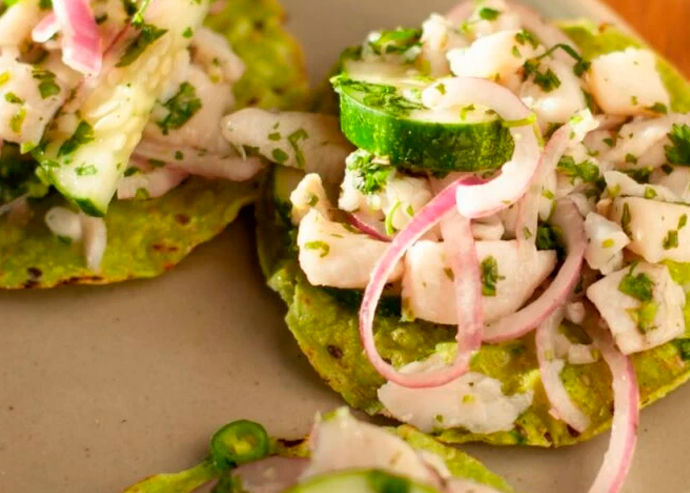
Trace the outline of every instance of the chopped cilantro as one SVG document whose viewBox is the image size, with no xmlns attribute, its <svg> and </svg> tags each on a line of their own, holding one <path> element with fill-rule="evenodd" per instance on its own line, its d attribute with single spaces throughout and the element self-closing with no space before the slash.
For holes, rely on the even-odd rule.
<svg viewBox="0 0 690 493">
<path fill-rule="evenodd" d="M 97 169 L 95 165 L 81 165 L 76 168 L 75 171 L 78 177 L 79 176 L 88 176 L 97 174 Z"/>
<path fill-rule="evenodd" d="M 418 102 L 411 101 L 403 96 L 396 87 L 390 85 L 374 84 L 366 82 L 352 80 L 342 76 L 331 79 L 336 91 L 347 90 L 360 93 L 362 103 L 372 108 L 384 111 L 394 116 L 401 117 L 408 116 L 411 111 L 424 109 L 424 106 Z"/>
<path fill-rule="evenodd" d="M 657 193 L 653 188 L 649 187 L 645 187 L 644 193 L 643 196 L 645 199 L 654 199 L 657 195 Z"/>
<path fill-rule="evenodd" d="M 628 153 L 625 157 L 625 162 L 633 164 L 636 164 L 638 160 L 638 159 L 634 154 Z"/>
<path fill-rule="evenodd" d="M 545 92 L 550 92 L 560 87 L 561 81 L 553 71 L 549 68 L 544 72 L 539 72 L 540 62 L 536 59 L 530 59 L 525 62 L 523 66 L 524 72 L 523 78 L 526 80 L 532 74 L 534 83 L 540 87 Z"/>
<path fill-rule="evenodd" d="M 413 48 L 421 46 L 421 30 L 406 28 L 399 28 L 394 30 L 384 31 L 377 33 L 368 40 L 368 45 L 376 55 L 391 54 L 403 54 Z"/>
<path fill-rule="evenodd" d="M 308 134 L 305 130 L 300 128 L 288 136 L 288 142 L 293 150 L 295 154 L 295 158 L 297 162 L 298 167 L 303 169 L 306 163 L 303 151 L 300 147 L 300 142 L 305 140 L 309 138 Z"/>
<path fill-rule="evenodd" d="M 647 167 L 644 168 L 623 170 L 619 170 L 639 183 L 649 183 L 651 175 L 652 169 Z"/>
<path fill-rule="evenodd" d="M 56 75 L 51 71 L 40 69 L 34 69 L 32 74 L 33 78 L 40 81 L 38 86 L 42 99 L 46 99 L 52 96 L 59 94 L 61 90 L 60 86 L 55 81 Z"/>
<path fill-rule="evenodd" d="M 536 240 L 535 240 L 538 250 L 557 250 L 560 248 L 560 244 L 556 229 L 556 228 L 546 224 L 539 224 L 538 226 Z"/>
<path fill-rule="evenodd" d="M 679 219 L 678 225 L 677 228 L 679 230 L 683 229 L 687 224 L 688 218 L 687 214 L 683 214 Z"/>
<path fill-rule="evenodd" d="M 57 156 L 59 157 L 71 154 L 77 150 L 82 145 L 90 142 L 95 139 L 93 129 L 90 124 L 85 121 L 81 121 L 78 125 L 73 135 L 64 142 L 59 148 Z"/>
<path fill-rule="evenodd" d="M 520 58 L 521 56 L 521 54 L 519 50 L 518 46 L 513 46 L 512 51 L 513 56 L 517 58 Z"/>
<path fill-rule="evenodd" d="M 11 77 L 11 73 L 9 71 L 5 71 L 0 74 L 0 86 L 5 84 L 9 81 Z"/>
<path fill-rule="evenodd" d="M 138 200 L 147 200 L 151 198 L 148 190 L 144 188 L 138 188 L 135 194 L 135 199 Z"/>
<path fill-rule="evenodd" d="M 668 109 L 666 105 L 662 103 L 658 102 L 648 108 L 651 111 L 660 114 L 666 114 L 668 113 Z"/>
<path fill-rule="evenodd" d="M 39 0 L 39 8 L 42 10 L 48 10 L 52 9 L 52 0 Z"/>
<path fill-rule="evenodd" d="M 674 170 L 673 166 L 672 166 L 668 164 L 665 164 L 661 166 L 661 170 L 667 175 L 670 175 Z"/>
<path fill-rule="evenodd" d="M 178 92 L 171 98 L 161 105 L 169 111 L 167 116 L 156 123 L 164 134 L 167 135 L 171 129 L 179 129 L 197 113 L 201 109 L 202 105 L 201 100 L 197 97 L 195 87 L 187 82 L 183 82 L 179 87 Z"/>
<path fill-rule="evenodd" d="M 496 20 L 502 12 L 491 8 L 485 7 L 479 10 L 479 17 L 484 20 L 491 21 Z"/>
<path fill-rule="evenodd" d="M 10 127 L 12 131 L 18 134 L 20 133 L 24 120 L 26 116 L 26 110 L 23 108 L 16 113 L 11 117 L 10 122 Z"/>
<path fill-rule="evenodd" d="M 282 137 L 280 133 L 278 132 L 272 132 L 272 133 L 268 135 L 268 139 L 272 141 L 277 141 L 281 140 Z"/>
<path fill-rule="evenodd" d="M 310 242 L 306 242 L 304 246 L 305 249 L 314 250 L 320 250 L 320 257 L 324 258 L 323 257 L 327 256 L 330 250 L 330 246 L 326 243 L 322 241 L 312 241 Z"/>
<path fill-rule="evenodd" d="M 677 248 L 679 246 L 678 237 L 678 230 L 669 230 L 666 236 L 663 241 L 663 248 L 666 250 Z"/>
<path fill-rule="evenodd" d="M 275 162 L 279 164 L 284 164 L 289 159 L 289 155 L 283 150 L 279 148 L 277 148 L 272 151 L 272 156 Z"/>
<path fill-rule="evenodd" d="M 374 156 L 366 151 L 362 150 L 356 151 L 347 158 L 347 170 L 353 173 L 355 186 L 361 192 L 365 194 L 373 194 L 378 192 L 383 189 L 389 176 L 395 167 L 388 165 L 384 165 L 374 161 Z"/>
<path fill-rule="evenodd" d="M 309 199 L 307 203 L 310 207 L 314 207 L 315 206 L 318 204 L 319 200 L 318 196 L 312 193 L 311 193 L 309 197 Z"/>
<path fill-rule="evenodd" d="M 480 267 L 481 271 L 482 289 L 482 296 L 495 297 L 497 291 L 496 286 L 499 281 L 506 278 L 499 275 L 497 259 L 492 256 L 487 256 L 481 263 Z"/>
<path fill-rule="evenodd" d="M 621 226 L 626 235 L 630 237 L 632 234 L 630 227 L 631 219 L 631 215 L 628 203 L 626 202 L 623 207 L 623 210 L 621 218 Z"/>
<path fill-rule="evenodd" d="M 636 319 L 638 329 L 644 334 L 657 328 L 654 324 L 658 309 L 658 304 L 654 302 L 645 302 L 632 314 L 635 321 Z"/>
<path fill-rule="evenodd" d="M 138 168 L 134 167 L 129 167 L 131 168 L 127 168 L 124 173 L 124 176 L 127 177 L 134 175 L 140 172 L 140 171 Z"/>
<path fill-rule="evenodd" d="M 594 183 L 600 178 L 600 169 L 591 161 L 587 160 L 577 164 L 572 156 L 563 156 L 558 163 L 557 167 L 558 171 L 564 174 L 573 181 L 579 179 L 586 183 Z"/>
<path fill-rule="evenodd" d="M 654 284 L 647 274 L 643 273 L 636 275 L 633 272 L 637 265 L 638 264 L 633 264 L 630 269 L 630 270 L 623 278 L 618 288 L 620 292 L 632 297 L 637 300 L 643 302 L 650 302 L 653 298 L 653 288 Z"/>
<path fill-rule="evenodd" d="M 665 147 L 666 157 L 670 164 L 679 164 L 690 165 L 690 127 L 686 124 L 679 125 L 674 124 L 671 131 L 668 136 L 673 145 Z"/>
<path fill-rule="evenodd" d="M 515 39 L 519 44 L 524 46 L 528 42 L 533 48 L 537 48 L 539 44 L 535 37 L 531 33 L 527 31 L 523 30 L 516 34 Z"/>
<path fill-rule="evenodd" d="M 18 97 L 15 93 L 11 92 L 7 92 L 4 97 L 7 102 L 14 104 L 23 104 L 24 100 Z"/>
<path fill-rule="evenodd" d="M 609 138 L 611 137 L 607 138 L 604 138 L 603 141 L 607 146 L 612 147 L 614 146 L 614 142 L 613 138 Z"/>
<path fill-rule="evenodd" d="M 186 38 L 191 38 L 193 35 L 193 31 L 190 26 L 183 32 L 182 36 Z"/>
<path fill-rule="evenodd" d="M 129 66 L 143 54 L 147 47 L 153 43 L 167 32 L 167 29 L 160 29 L 153 25 L 142 23 L 137 26 L 139 29 L 139 33 L 130 43 L 125 49 L 124 54 L 116 65 L 116 67 L 122 67 Z"/>
<path fill-rule="evenodd" d="M 184 155 L 183 152 L 178 150 L 179 151 L 175 151 L 174 155 L 174 159 L 177 160 L 182 160 L 184 159 Z"/>
</svg>

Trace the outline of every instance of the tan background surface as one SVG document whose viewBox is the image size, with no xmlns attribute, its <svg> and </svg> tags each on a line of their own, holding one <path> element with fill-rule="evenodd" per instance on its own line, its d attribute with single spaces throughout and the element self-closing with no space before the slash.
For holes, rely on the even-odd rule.
<svg viewBox="0 0 690 493">
<path fill-rule="evenodd" d="M 682 68 L 686 75 L 690 75 L 690 30 L 687 25 L 690 20 L 690 0 L 604 0 L 612 7 L 658 50 L 666 55 Z"/>
</svg>

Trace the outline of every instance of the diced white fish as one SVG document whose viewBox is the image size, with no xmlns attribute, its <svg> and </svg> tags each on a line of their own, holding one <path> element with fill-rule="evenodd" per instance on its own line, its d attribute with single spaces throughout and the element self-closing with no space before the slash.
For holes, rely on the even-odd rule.
<svg viewBox="0 0 690 493">
<path fill-rule="evenodd" d="M 47 226 L 56 236 L 68 239 L 75 242 L 83 242 L 85 259 L 88 269 L 95 273 L 100 272 L 102 260 L 107 246 L 107 232 L 105 221 L 101 218 L 91 217 L 81 213 L 77 213 L 63 207 L 55 206 L 46 213 L 45 220 Z"/>
<path fill-rule="evenodd" d="M 587 296 L 594 304 L 611 331 L 618 347 L 625 354 L 631 354 L 654 348 L 678 337 L 685 333 L 685 325 L 683 311 L 685 303 L 685 294 L 683 288 L 674 282 L 666 266 L 641 262 L 609 275 L 587 288 Z M 621 291 L 621 284 L 628 275 L 639 280 L 642 275 L 651 289 L 651 299 L 643 301 Z"/>
<path fill-rule="evenodd" d="M 690 167 L 686 166 L 673 166 L 669 165 L 663 167 L 657 168 L 650 174 L 650 183 L 664 187 L 669 190 L 685 202 L 690 202 Z"/>
<path fill-rule="evenodd" d="M 667 202 L 682 202 L 681 198 L 672 191 L 664 186 L 653 184 L 640 184 L 631 177 L 624 173 L 617 171 L 608 171 L 604 173 L 604 178 L 606 182 L 608 194 L 612 197 L 616 197 L 620 196 L 627 197 L 637 197 L 657 200 Z"/>
<path fill-rule="evenodd" d="M 235 54 L 231 48 L 227 39 L 219 33 L 205 27 L 200 27 L 194 34 L 190 47 L 193 53 L 193 62 L 203 67 L 206 71 L 212 82 L 233 84 L 239 81 L 246 71 L 246 64 L 239 56 Z"/>
<path fill-rule="evenodd" d="M 247 108 L 234 113 L 224 118 L 222 124 L 223 135 L 229 142 L 238 148 L 256 148 L 259 154 L 274 162 L 303 170 L 308 173 L 317 172 L 327 183 L 340 183 L 343 176 L 345 159 L 353 150 L 352 146 L 345 138 L 340 131 L 338 118 L 333 116 L 295 112 L 276 113 L 253 108 Z"/>
<path fill-rule="evenodd" d="M 475 240 L 486 241 L 501 241 L 505 233 L 505 228 L 500 218 L 496 215 L 490 217 L 474 220 L 472 221 L 471 226 L 473 236 Z"/>
<path fill-rule="evenodd" d="M 484 291 L 482 302 L 483 315 L 485 323 L 490 323 L 514 312 L 522 306 L 555 268 L 557 254 L 553 251 L 537 251 L 534 246 L 520 254 L 517 241 L 478 241 L 476 245 L 478 257 L 482 267 L 484 285 L 490 289 Z M 457 316 L 455 292 L 450 264 L 446 257 L 443 243 L 428 241 L 420 241 L 411 247 L 406 256 L 402 287 L 402 296 L 407 316 L 442 324 L 457 325 Z"/>
<path fill-rule="evenodd" d="M 605 275 L 621 268 L 623 264 L 623 250 L 630 242 L 630 240 L 623 230 L 620 225 L 596 213 L 592 212 L 586 216 L 585 225 L 585 230 L 588 241 L 585 257 L 588 264 L 592 269 L 599 270 Z"/>
<path fill-rule="evenodd" d="M 664 146 L 668 144 L 667 136 L 671 131 L 674 124 L 690 124 L 690 116 L 682 114 L 670 114 L 661 117 L 635 120 L 622 126 L 617 134 L 614 147 L 600 155 L 600 160 L 614 163 L 617 167 L 635 169 L 660 166 L 666 162 L 665 155 L 660 155 Z"/>
<path fill-rule="evenodd" d="M 577 325 L 581 325 L 583 322 L 586 314 L 586 310 L 582 302 L 569 302 L 565 304 L 564 311 L 565 319 Z"/>
<path fill-rule="evenodd" d="M 375 265 L 388 248 L 389 243 L 377 240 L 363 234 L 354 232 L 343 224 L 329 220 L 312 208 L 300 222 L 297 242 L 299 249 L 299 262 L 311 285 L 327 286 L 350 289 L 365 288 L 368 284 Z M 395 282 L 402 277 L 403 269 L 402 262 L 399 262 L 388 282 Z"/>
<path fill-rule="evenodd" d="M 62 238 L 67 238 L 71 241 L 76 242 L 80 242 L 83 236 L 82 225 L 79 214 L 72 211 L 64 207 L 56 206 L 48 210 L 45 216 L 45 220 L 46 224 L 53 234 Z"/>
<path fill-rule="evenodd" d="M 512 395 L 503 394 L 501 381 L 477 372 L 469 372 L 458 379 L 440 387 L 421 389 L 406 388 L 390 382 L 383 385 L 378 391 L 378 396 L 388 414 L 403 422 L 410 424 L 427 433 L 435 431 L 461 427 L 472 433 L 488 434 L 500 431 L 509 431 L 513 429 L 517 418 L 532 404 L 533 396 L 532 390 Z M 413 373 L 437 371 L 446 365 L 441 356 L 436 353 L 426 360 L 405 365 L 400 371 Z"/>
<path fill-rule="evenodd" d="M 422 56 L 429 64 L 430 75 L 434 77 L 438 77 L 450 74 L 450 69 L 446 54 L 449 50 L 464 47 L 470 44 L 468 40 L 458 32 L 457 27 L 443 16 L 437 14 L 433 14 L 422 24 Z"/>
<path fill-rule="evenodd" d="M 690 262 L 690 227 L 687 223 L 690 216 L 690 206 L 634 197 L 625 197 L 615 199 L 611 207 L 610 218 L 618 223 L 631 239 L 631 243 L 626 248 L 641 256 L 650 263 L 657 263 L 667 259 L 679 262 Z"/>
<path fill-rule="evenodd" d="M 656 67 L 658 59 L 654 53 L 646 49 L 629 48 L 625 50 L 602 55 L 592 60 L 588 80 L 593 95 L 599 105 L 605 113 L 626 116 L 631 115 L 650 114 L 650 107 L 660 104 L 666 107 L 670 106 L 670 97 Z"/>
<path fill-rule="evenodd" d="M 197 148 L 178 146 L 171 147 L 171 143 L 165 143 L 153 140 L 142 140 L 136 148 L 134 156 L 139 160 L 155 161 L 165 163 L 170 168 L 193 175 L 237 181 L 245 181 L 254 177 L 264 168 L 264 164 L 259 157 L 241 157 L 233 149 L 229 149 L 224 153 L 211 153 Z"/>
<path fill-rule="evenodd" d="M 406 442 L 386 429 L 355 420 L 346 408 L 341 408 L 329 416 L 317 421 L 310 437 L 311 462 L 302 475 L 301 480 L 324 474 L 345 470 L 360 469 L 378 469 L 403 476 L 422 483 L 433 483 L 435 479 L 428 466 L 416 451 Z"/>
<path fill-rule="evenodd" d="M 230 145 L 221 134 L 221 119 L 231 110 L 233 102 L 231 86 L 226 83 L 214 83 L 202 68 L 196 65 L 191 65 L 188 69 L 184 82 L 176 88 L 176 95 L 165 101 L 158 101 L 151 114 L 151 118 L 144 131 L 144 139 L 158 141 L 171 148 L 180 146 L 185 147 L 192 147 L 208 153 L 229 154 L 235 154 Z M 165 106 L 182 91 L 193 91 L 195 97 L 201 106 L 180 128 L 170 128 L 163 123 L 170 112 Z"/>
<path fill-rule="evenodd" d="M 114 47 L 108 51 L 104 64 L 106 69 L 83 85 L 77 98 L 79 106 L 60 113 L 53 128 L 46 133 L 47 144 L 42 160 L 43 164 L 54 162 L 59 166 L 43 167 L 54 182 L 59 183 L 61 191 L 76 201 L 82 201 L 100 213 L 104 213 L 116 190 L 131 155 L 140 140 L 153 108 L 180 52 L 187 49 L 190 41 L 183 33 L 188 29 L 195 29 L 201 25 L 208 11 L 208 1 L 194 2 L 173 1 L 163 4 L 153 1 L 143 14 L 144 22 L 166 31 L 134 59 L 130 59 L 132 43 L 136 43 L 140 33 L 134 29 L 131 35 L 122 36 Z M 62 145 L 75 135 L 79 125 L 90 130 L 90 138 L 66 154 Z M 84 174 L 79 171 L 94 166 L 96 173 Z"/>
<path fill-rule="evenodd" d="M 587 109 L 587 104 L 584 95 L 580 78 L 575 75 L 571 66 L 555 58 L 551 59 L 547 57 L 540 62 L 539 73 L 551 70 L 559 80 L 559 85 L 547 91 L 540 85 L 535 82 L 534 76 L 529 77 L 521 86 L 519 94 L 523 102 L 535 112 L 542 130 L 546 130 L 551 123 L 567 123 L 575 113 Z"/>
<path fill-rule="evenodd" d="M 188 177 L 187 173 L 164 166 L 148 171 L 138 171 L 133 174 L 122 178 L 118 186 L 117 195 L 118 199 L 125 200 L 137 198 L 140 199 L 145 199 L 161 197 L 171 190 L 175 188 Z"/>
<path fill-rule="evenodd" d="M 475 7 L 471 12 L 465 23 L 467 34 L 476 37 L 481 37 L 504 31 L 521 29 L 521 19 L 509 6 L 504 0 L 482 0 L 475 3 Z M 499 13 L 494 19 L 486 19 L 482 13 L 482 9 L 490 9 Z"/>
<path fill-rule="evenodd" d="M 53 92 L 41 92 L 41 81 L 37 67 L 19 61 L 7 56 L 0 56 L 0 78 L 3 82 L 0 86 L 0 99 L 4 102 L 0 106 L 0 138 L 5 141 L 23 144 L 36 145 L 40 143 L 47 125 L 52 119 L 67 97 L 69 89 L 63 81 L 55 77 L 49 78 L 55 88 Z"/>
<path fill-rule="evenodd" d="M 387 224 L 393 230 L 388 232 L 392 234 L 403 229 L 420 210 L 434 197 L 429 180 L 424 178 L 410 176 L 396 170 L 392 167 L 381 190 L 370 194 L 363 193 L 358 187 L 359 178 L 356 172 L 348 167 L 345 171 L 345 176 L 341 184 L 341 192 L 338 204 L 340 209 L 351 212 L 360 214 L 373 221 L 383 221 L 388 217 Z"/>
<path fill-rule="evenodd" d="M 521 33 L 520 29 L 511 31 L 503 31 L 481 37 L 472 43 L 470 47 L 452 49 L 447 54 L 453 74 L 460 77 L 476 77 L 494 80 L 509 85 L 514 85 L 516 76 L 526 60 L 534 56 L 540 48 L 534 49 L 530 43 L 520 44 L 516 37 Z"/>
<path fill-rule="evenodd" d="M 315 209 L 325 218 L 330 219 L 331 216 L 332 206 L 328 198 L 320 176 L 315 173 L 310 173 L 304 177 L 290 195 L 290 201 L 292 204 L 292 220 L 295 225 L 299 225 L 301 221 L 311 209 Z"/>
<path fill-rule="evenodd" d="M 49 11 L 42 10 L 39 6 L 39 0 L 20 0 L 7 8 L 0 17 L 0 50 L 5 54 L 7 47 L 18 47 L 23 43 L 30 39 L 31 32 L 36 25 Z"/>
</svg>

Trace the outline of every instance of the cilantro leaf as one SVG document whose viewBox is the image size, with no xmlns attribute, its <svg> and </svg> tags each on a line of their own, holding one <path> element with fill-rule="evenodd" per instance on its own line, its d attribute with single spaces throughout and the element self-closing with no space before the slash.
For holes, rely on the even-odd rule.
<svg viewBox="0 0 690 493">
<path fill-rule="evenodd" d="M 166 117 L 156 123 L 164 134 L 167 135 L 171 129 L 179 129 L 197 113 L 201 109 L 202 105 L 201 100 L 197 97 L 195 87 L 187 82 L 185 82 L 180 85 L 177 93 L 162 105 L 167 109 L 169 113 Z"/>
<path fill-rule="evenodd" d="M 390 174 L 394 170 L 394 166 L 380 164 L 374 161 L 374 156 L 366 151 L 362 150 L 357 150 L 347 158 L 347 170 L 353 173 L 356 188 L 361 192 L 365 194 L 375 194 L 383 189 Z"/>
<path fill-rule="evenodd" d="M 680 125 L 674 124 L 671 131 L 668 136 L 673 145 L 665 147 L 666 157 L 669 163 L 674 164 L 679 164 L 690 165 L 690 127 L 686 124 Z"/>
</svg>

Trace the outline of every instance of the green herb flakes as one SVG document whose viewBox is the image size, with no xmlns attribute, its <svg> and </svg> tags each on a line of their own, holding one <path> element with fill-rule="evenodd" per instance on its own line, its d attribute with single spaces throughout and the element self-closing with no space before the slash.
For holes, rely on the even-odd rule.
<svg viewBox="0 0 690 493">
<path fill-rule="evenodd" d="M 374 160 L 374 156 L 366 151 L 362 150 L 358 150 L 349 156 L 346 161 L 348 171 L 353 173 L 355 185 L 358 190 L 365 194 L 373 194 L 382 190 L 387 182 L 389 176 L 394 169 L 394 166 L 380 164 Z"/>
<path fill-rule="evenodd" d="M 60 146 L 57 156 L 60 157 L 74 153 L 79 147 L 94 140 L 94 134 L 93 129 L 90 124 L 85 121 L 81 121 L 78 125 L 73 135 Z"/>
<path fill-rule="evenodd" d="M 299 129 L 294 132 L 288 136 L 288 142 L 293 150 L 294 152 L 298 167 L 303 169 L 306 165 L 304 154 L 299 143 L 309 138 L 308 133 L 303 129 Z"/>
<path fill-rule="evenodd" d="M 156 123 L 164 135 L 167 135 L 171 129 L 179 129 L 186 123 L 201 109 L 202 105 L 201 101 L 197 96 L 195 87 L 187 82 L 180 84 L 177 94 L 161 105 L 168 110 L 168 115 L 164 118 Z"/>
<path fill-rule="evenodd" d="M 496 258 L 492 256 L 488 256 L 482 261 L 480 266 L 482 285 L 482 296 L 495 297 L 497 292 L 496 286 L 499 281 L 506 278 L 499 275 L 498 266 Z"/>
<path fill-rule="evenodd" d="M 653 288 L 654 284 L 647 274 L 643 273 L 636 275 L 633 272 L 637 265 L 638 264 L 633 264 L 630 269 L 630 270 L 621 281 L 618 288 L 620 292 L 632 297 L 637 300 L 643 302 L 650 302 L 653 298 Z"/>
<path fill-rule="evenodd" d="M 128 66 L 138 59 L 148 47 L 168 31 L 165 29 L 160 29 L 153 25 L 141 23 L 139 27 L 139 33 L 130 43 L 126 48 L 124 54 L 116 65 L 116 67 L 123 67 Z"/>
<path fill-rule="evenodd" d="M 671 131 L 668 136 L 671 141 L 672 145 L 665 147 L 666 157 L 670 164 L 679 164 L 690 165 L 690 126 L 683 124 L 682 125 L 674 124 Z"/>
<path fill-rule="evenodd" d="M 330 246 L 326 243 L 322 241 L 313 241 L 305 243 L 304 248 L 310 250 L 316 250 L 320 251 L 320 257 L 322 258 L 327 256 L 330 250 Z"/>
</svg>

